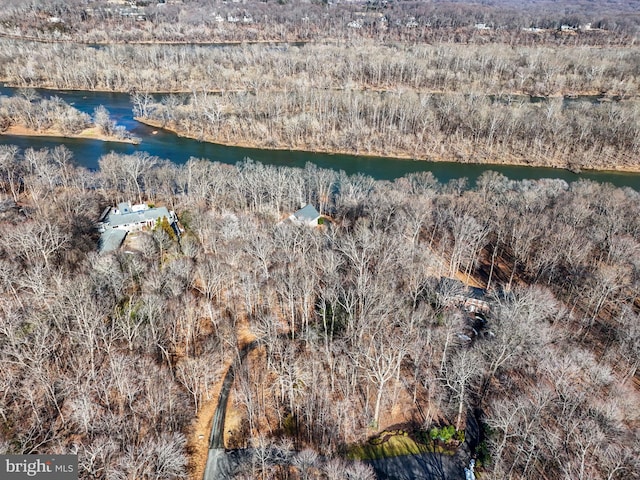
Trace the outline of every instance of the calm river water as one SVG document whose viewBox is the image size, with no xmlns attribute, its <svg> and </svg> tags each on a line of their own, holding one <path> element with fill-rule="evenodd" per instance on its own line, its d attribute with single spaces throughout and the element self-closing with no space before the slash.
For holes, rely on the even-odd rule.
<svg viewBox="0 0 640 480">
<path fill-rule="evenodd" d="M 583 178 L 603 182 L 609 182 L 617 186 L 628 186 L 640 191 L 640 174 L 633 174 L 609 172 L 587 172 L 578 175 L 565 170 L 547 168 L 489 165 L 462 164 L 446 162 L 431 162 L 348 155 L 338 155 L 289 151 L 276 151 L 217 145 L 179 137 L 172 133 L 152 128 L 136 122 L 132 117 L 132 107 L 128 94 L 101 92 L 36 90 L 43 97 L 57 96 L 82 111 L 92 114 L 95 107 L 103 104 L 109 111 L 113 120 L 142 139 L 142 144 L 135 145 L 80 139 L 41 137 L 0 136 L 0 144 L 18 145 L 21 149 L 53 147 L 63 143 L 72 151 L 78 163 L 92 169 L 98 169 L 98 161 L 101 156 L 112 151 L 129 154 L 139 150 L 179 164 L 185 163 L 191 156 L 229 164 L 234 164 L 248 157 L 265 164 L 302 167 L 309 161 L 321 167 L 344 171 L 349 174 L 362 173 L 377 179 L 391 180 L 412 172 L 431 171 L 439 181 L 446 182 L 454 178 L 467 177 L 472 185 L 484 171 L 491 170 L 497 171 L 512 179 L 560 178 L 570 182 Z M 16 89 L 0 86 L 0 95 L 16 95 Z"/>
</svg>

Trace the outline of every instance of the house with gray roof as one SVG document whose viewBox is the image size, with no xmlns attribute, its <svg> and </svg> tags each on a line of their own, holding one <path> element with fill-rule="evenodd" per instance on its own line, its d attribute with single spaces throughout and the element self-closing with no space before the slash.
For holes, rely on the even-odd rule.
<svg viewBox="0 0 640 480">
<path fill-rule="evenodd" d="M 115 207 L 109 207 L 103 214 L 98 224 L 98 228 L 101 234 L 99 250 L 102 253 L 113 251 L 118 249 L 126 237 L 129 232 L 137 231 L 154 228 L 158 221 L 166 218 L 169 224 L 175 228 L 175 224 L 177 220 L 175 213 L 164 207 L 151 208 L 146 204 L 139 204 L 133 205 L 129 202 L 124 202 Z"/>
<path fill-rule="evenodd" d="M 321 217 L 318 211 L 311 205 L 307 205 L 295 212 L 289 217 L 291 221 L 301 224 L 305 225 L 314 226 L 318 226 L 318 221 Z"/>
</svg>

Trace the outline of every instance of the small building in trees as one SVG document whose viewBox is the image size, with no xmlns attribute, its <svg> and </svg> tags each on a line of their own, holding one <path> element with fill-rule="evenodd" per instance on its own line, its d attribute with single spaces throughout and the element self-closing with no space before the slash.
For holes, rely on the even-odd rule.
<svg viewBox="0 0 640 480">
<path fill-rule="evenodd" d="M 151 207 L 146 204 L 139 204 L 133 205 L 129 202 L 124 202 L 115 207 L 108 207 L 103 213 L 98 224 L 98 228 L 101 234 L 99 246 L 99 251 L 102 253 L 113 251 L 119 248 L 129 232 L 137 231 L 154 228 L 159 222 L 166 222 L 177 234 L 177 219 L 174 211 L 170 211 L 165 207 Z"/>
<path fill-rule="evenodd" d="M 460 308 L 468 312 L 473 314 L 477 313 L 486 314 L 490 313 L 490 306 L 486 299 L 486 290 L 481 288 L 466 285 L 459 280 L 452 278 L 442 277 L 438 284 L 437 291 L 444 296 L 446 304 L 449 306 Z"/>
<path fill-rule="evenodd" d="M 321 217 L 318 211 L 311 205 L 307 205 L 295 212 L 288 218 L 295 223 L 311 226 L 317 226 Z"/>
</svg>

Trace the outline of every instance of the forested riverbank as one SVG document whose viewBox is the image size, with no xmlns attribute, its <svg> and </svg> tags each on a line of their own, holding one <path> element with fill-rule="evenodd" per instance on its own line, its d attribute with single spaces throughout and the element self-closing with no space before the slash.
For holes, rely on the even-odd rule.
<svg viewBox="0 0 640 480">
<path fill-rule="evenodd" d="M 106 156 L 95 173 L 76 166 L 66 151 L 21 151 L 2 146 L 0 154 L 0 262 L 0 357 L 4 365 L 1 410 L 0 448 L 7 453 L 79 453 L 80 479 L 120 477 L 183 479 L 194 469 L 188 446 L 200 441 L 190 425 L 223 373 L 222 367 L 237 354 L 239 325 L 265 344 L 246 360 L 246 368 L 238 372 L 231 399 L 236 421 L 227 446 L 251 446 L 252 461 L 242 465 L 235 478 L 299 478 L 310 474 L 327 480 L 353 466 L 344 456 L 369 438 L 404 431 L 414 441 L 423 443 L 431 431 L 438 446 L 441 426 L 462 429 L 466 415 L 477 415 L 484 427 L 477 471 L 498 478 L 576 478 L 586 471 L 592 479 L 623 478 L 638 472 L 638 352 L 639 192 L 583 181 L 572 184 L 551 180 L 517 182 L 489 172 L 471 189 L 456 181 L 441 185 L 428 173 L 413 174 L 392 182 L 316 168 L 296 169 L 246 162 L 232 166 L 194 159 L 181 166 L 139 154 Z M 144 231 L 127 250 L 98 256 L 95 222 L 105 207 L 139 197 L 177 212 L 185 232 L 174 239 L 162 229 Z M 491 309 L 479 319 L 460 306 L 463 285 L 446 279 L 457 275 L 489 288 L 485 299 Z M 280 223 L 303 201 L 313 205 L 328 218 L 322 228 Z M 362 466 L 358 478 L 371 479 L 371 472 Z M 459 432 L 445 448 L 455 449 Z"/>
<path fill-rule="evenodd" d="M 138 120 L 153 126 L 167 128 L 182 135 L 204 141 L 261 148 L 343 153 L 466 163 L 521 165 L 564 168 L 578 171 L 586 169 L 640 172 L 640 102 L 634 100 L 615 102 L 565 102 L 560 98 L 534 104 L 527 99 L 491 98 L 486 96 L 402 94 L 371 92 L 328 92 L 303 88 L 283 93 L 264 92 L 213 95 L 194 94 L 181 100 L 175 97 L 157 102 L 134 95 L 134 113 Z"/>
<path fill-rule="evenodd" d="M 27 92 L 5 87 L 0 89 L 2 96 L 23 98 L 25 93 L 39 99 L 60 99 L 82 112 L 94 116 L 97 108 L 108 106 L 108 126 L 116 123 L 141 140 L 140 145 L 97 141 L 86 138 L 74 138 L 26 136 L 0 136 L 0 145 L 18 145 L 22 148 L 52 148 L 60 144 L 66 145 L 74 154 L 80 165 L 92 169 L 98 169 L 100 157 L 112 151 L 129 154 L 140 151 L 159 158 L 170 158 L 173 163 L 184 164 L 192 157 L 203 158 L 228 164 L 234 164 L 248 157 L 270 165 L 304 167 L 307 162 L 311 162 L 323 168 L 345 171 L 350 174 L 361 173 L 380 179 L 392 180 L 411 173 L 430 171 L 442 182 L 465 178 L 471 187 L 486 170 L 495 170 L 512 179 L 529 179 L 554 178 L 572 182 L 581 179 L 589 179 L 599 182 L 610 182 L 614 185 L 640 189 L 640 174 L 617 171 L 586 170 L 576 173 L 563 169 L 488 163 L 484 164 L 474 163 L 419 161 L 407 158 L 296 151 L 285 149 L 263 149 L 229 146 L 182 137 L 162 128 L 145 125 L 133 119 L 131 98 L 128 94 L 103 92 L 40 90 Z M 593 97 L 565 99 L 562 104 L 599 101 Z M 542 99 L 529 99 L 522 97 L 522 101 L 542 102 Z"/>
<path fill-rule="evenodd" d="M 135 138 L 122 126 L 118 126 L 110 117 L 108 110 L 103 106 L 97 107 L 92 116 L 73 107 L 56 95 L 49 98 L 40 98 L 33 90 L 21 90 L 17 96 L 0 96 L 0 134 L 7 135 L 57 137 L 101 140 L 114 142 L 139 143 L 139 139 Z"/>
<path fill-rule="evenodd" d="M 188 137 L 220 143 L 262 148 L 357 154 L 472 163 L 528 165 L 580 169 L 639 171 L 639 114 L 638 51 L 637 47 L 543 47 L 516 46 L 507 50 L 498 45 L 463 46 L 452 42 L 433 45 L 381 44 L 364 39 L 341 44 L 206 46 L 113 45 L 96 48 L 76 44 L 39 46 L 35 55 L 27 43 L 3 43 L 0 53 L 5 58 L 0 77 L 17 86 L 133 92 L 134 114 L 145 122 L 173 130 Z M 153 91 L 183 91 L 177 94 L 153 95 Z M 33 69 L 32 61 L 51 68 Z M 595 97 L 579 99 L 586 93 Z"/>
</svg>

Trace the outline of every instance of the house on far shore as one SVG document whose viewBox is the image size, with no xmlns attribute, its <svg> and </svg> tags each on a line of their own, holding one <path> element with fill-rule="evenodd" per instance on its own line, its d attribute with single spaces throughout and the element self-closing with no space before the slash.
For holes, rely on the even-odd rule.
<svg viewBox="0 0 640 480">
<path fill-rule="evenodd" d="M 98 229 L 101 234 L 99 245 L 99 249 L 100 253 L 105 253 L 117 250 L 124 240 L 129 232 L 138 231 L 145 229 L 151 229 L 160 221 L 165 217 L 170 226 L 177 231 L 176 226 L 177 218 L 174 211 L 170 211 L 165 207 L 152 208 L 145 204 L 139 204 L 133 205 L 129 202 L 124 202 L 115 207 L 107 207 L 103 213 L 98 223 Z"/>
<path fill-rule="evenodd" d="M 292 222 L 304 225 L 313 226 L 319 225 L 319 220 L 321 216 L 317 210 L 311 205 L 307 205 L 292 214 L 289 218 Z"/>
</svg>

